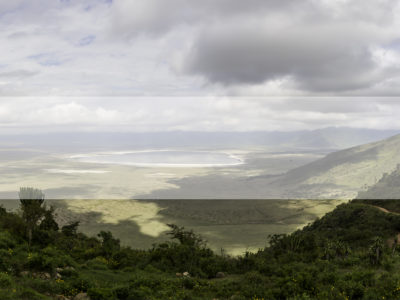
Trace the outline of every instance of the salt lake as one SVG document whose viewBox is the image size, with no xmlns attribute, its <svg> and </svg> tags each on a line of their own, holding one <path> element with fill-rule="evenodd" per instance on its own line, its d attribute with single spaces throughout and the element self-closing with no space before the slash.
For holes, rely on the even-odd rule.
<svg viewBox="0 0 400 300">
<path fill-rule="evenodd" d="M 223 152 L 201 151 L 189 151 L 167 150 L 149 150 L 147 151 L 117 152 L 105 153 L 99 153 L 81 154 L 69 157 L 80 162 L 90 163 L 126 165 L 149 167 L 207 167 L 230 166 L 243 164 L 243 160 L 239 157 L 232 154 Z"/>
</svg>

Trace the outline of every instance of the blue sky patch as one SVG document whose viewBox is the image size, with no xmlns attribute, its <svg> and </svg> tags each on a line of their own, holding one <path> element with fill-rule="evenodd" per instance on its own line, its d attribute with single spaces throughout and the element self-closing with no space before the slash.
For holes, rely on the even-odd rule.
<svg viewBox="0 0 400 300">
<path fill-rule="evenodd" d="M 92 44 L 95 39 L 96 39 L 96 36 L 94 35 L 89 35 L 79 40 L 78 45 L 81 46 L 86 46 Z"/>
<path fill-rule="evenodd" d="M 63 64 L 63 60 L 60 59 L 53 54 L 51 53 L 39 53 L 41 54 L 31 55 L 33 56 L 28 56 L 28 59 L 30 59 L 34 60 L 39 64 L 43 66 L 57 66 Z"/>
</svg>

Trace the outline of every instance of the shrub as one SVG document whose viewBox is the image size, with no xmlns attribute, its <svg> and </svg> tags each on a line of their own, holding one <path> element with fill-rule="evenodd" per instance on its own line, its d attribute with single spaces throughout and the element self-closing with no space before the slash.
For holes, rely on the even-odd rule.
<svg viewBox="0 0 400 300">
<path fill-rule="evenodd" d="M 49 257 L 41 253 L 32 253 L 29 257 L 28 261 L 28 265 L 30 269 L 36 270 L 47 271 L 52 271 L 54 267 L 54 262 L 52 257 Z"/>
<path fill-rule="evenodd" d="M 92 288 L 87 291 L 88 295 L 91 299 L 102 300 L 114 300 L 116 296 L 114 290 L 106 288 Z"/>
<path fill-rule="evenodd" d="M 0 288 L 9 288 L 13 286 L 14 282 L 11 276 L 5 273 L 0 273 Z"/>
<path fill-rule="evenodd" d="M 120 286 L 122 287 L 118 287 L 114 288 L 114 293 L 118 299 L 128 299 L 130 291 L 128 286 Z"/>
<path fill-rule="evenodd" d="M 0 249 L 5 249 L 7 250 L 15 247 L 16 243 L 15 239 L 12 236 L 8 231 L 0 231 Z"/>
<path fill-rule="evenodd" d="M 69 281 L 72 288 L 76 290 L 81 292 L 85 292 L 93 286 L 93 284 L 87 279 L 79 276 L 73 278 Z"/>
<path fill-rule="evenodd" d="M 86 264 L 88 268 L 98 270 L 108 270 L 108 267 L 107 262 L 104 258 L 98 257 L 97 258 L 87 261 L 87 263 Z"/>
<path fill-rule="evenodd" d="M 17 296 L 17 299 L 22 300 L 48 300 L 49 298 L 45 296 L 38 293 L 32 289 L 28 288 L 23 288 L 19 293 Z"/>
<path fill-rule="evenodd" d="M 28 278 L 24 280 L 24 285 L 31 288 L 40 293 L 49 293 L 56 294 L 63 293 L 64 289 L 62 285 L 59 284 L 59 283 L 52 280 L 29 279 Z"/>
<path fill-rule="evenodd" d="M 44 248 L 41 252 L 41 254 L 49 261 L 50 261 L 54 268 L 55 267 L 60 267 L 75 266 L 77 265 L 70 255 L 68 255 L 52 246 L 51 246 Z"/>
</svg>

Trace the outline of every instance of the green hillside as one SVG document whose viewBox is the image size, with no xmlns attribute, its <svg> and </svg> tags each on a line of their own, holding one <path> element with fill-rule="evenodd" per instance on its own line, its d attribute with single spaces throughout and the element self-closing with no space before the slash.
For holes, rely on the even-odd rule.
<svg viewBox="0 0 400 300">
<path fill-rule="evenodd" d="M 287 189 L 287 198 L 303 198 L 320 199 L 324 198 L 337 199 L 352 199 L 356 197 L 358 192 L 376 184 L 382 178 L 385 173 L 390 174 L 396 170 L 396 166 L 400 163 L 400 135 L 396 135 L 388 139 L 343 150 L 332 153 L 323 158 L 289 171 L 283 177 L 276 181 L 278 188 Z"/>
<path fill-rule="evenodd" d="M 375 184 L 369 187 L 364 191 L 359 192 L 357 198 L 360 199 L 400 199 L 400 163 L 392 173 L 385 173 L 381 179 Z"/>
<path fill-rule="evenodd" d="M 25 212 L 27 208 L 21 207 L 22 214 L 12 213 L 0 208 L 0 299 L 199 299 L 400 299 L 400 253 L 396 238 L 400 230 L 400 215 L 382 209 L 379 202 L 373 203 L 359 200 L 340 205 L 336 209 L 309 225 L 289 235 L 274 235 L 269 237 L 269 246 L 256 252 L 233 257 L 222 252 L 216 253 L 209 249 L 199 235 L 172 224 L 168 233 L 169 240 L 155 245 L 149 250 L 138 250 L 121 246 L 119 241 L 109 232 L 101 231 L 96 239 L 78 232 L 78 224 L 70 224 L 59 229 L 53 218 L 51 209 L 40 206 L 43 217 L 33 226 Z M 392 202 L 391 207 L 400 212 L 400 203 Z M 30 227 L 33 231 L 31 242 L 27 233 Z"/>
</svg>

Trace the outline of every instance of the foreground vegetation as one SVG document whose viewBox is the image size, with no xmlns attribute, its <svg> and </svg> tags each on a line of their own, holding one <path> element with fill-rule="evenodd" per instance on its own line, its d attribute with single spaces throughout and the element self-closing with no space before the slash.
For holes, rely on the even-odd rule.
<svg viewBox="0 0 400 300">
<path fill-rule="evenodd" d="M 237 258 L 225 255 L 223 251 L 217 254 L 210 250 L 200 236 L 174 224 L 169 224 L 171 241 L 155 245 L 149 250 L 139 250 L 121 246 L 119 240 L 113 237 L 111 232 L 102 231 L 95 237 L 88 237 L 78 231 L 79 222 L 60 227 L 54 220 L 53 210 L 45 206 L 44 197 L 39 190 L 21 190 L 21 210 L 15 214 L 0 207 L 0 299 L 194 299 L 400 299 L 400 249 L 397 245 L 397 236 L 400 231 L 400 215 L 379 209 L 387 204 L 382 201 L 367 201 L 359 200 L 344 204 L 304 228 L 289 235 L 275 235 L 269 237 L 270 246 L 255 253 L 245 253 Z M 391 201 L 388 207 L 400 212 L 400 202 Z"/>
</svg>

